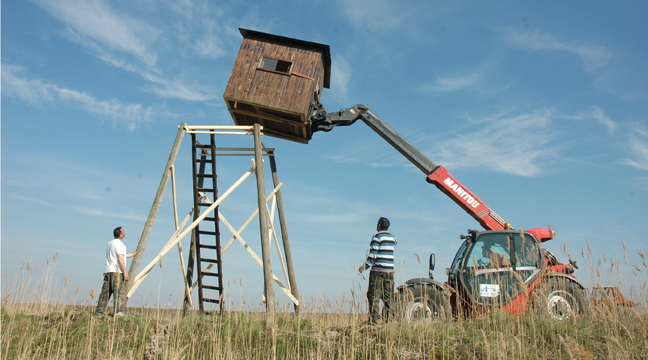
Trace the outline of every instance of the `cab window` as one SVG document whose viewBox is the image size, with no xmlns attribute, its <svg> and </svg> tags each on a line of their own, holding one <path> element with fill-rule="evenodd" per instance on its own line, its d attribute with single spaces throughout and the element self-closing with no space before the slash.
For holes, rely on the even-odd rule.
<svg viewBox="0 0 648 360">
<path fill-rule="evenodd" d="M 526 267 L 541 268 L 541 257 L 540 250 L 538 246 L 537 241 L 528 234 L 523 237 L 518 234 L 515 234 L 515 256 L 516 266 L 521 267 Z"/>
<path fill-rule="evenodd" d="M 483 234 L 478 239 L 472 248 L 468 259 L 466 265 L 470 267 L 481 268 L 495 268 L 510 267 L 512 263 L 511 260 L 511 245 L 509 234 Z"/>
<path fill-rule="evenodd" d="M 463 256 L 465 252 L 466 247 L 468 243 L 468 241 L 464 241 L 464 242 L 458 250 L 452 263 L 450 273 L 455 273 L 455 275 L 458 271 L 459 266 L 460 267 L 463 260 Z"/>
</svg>

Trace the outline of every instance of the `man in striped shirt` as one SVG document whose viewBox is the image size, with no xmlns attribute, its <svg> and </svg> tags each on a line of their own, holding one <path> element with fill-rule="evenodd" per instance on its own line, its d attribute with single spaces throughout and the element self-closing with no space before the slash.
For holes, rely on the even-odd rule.
<svg viewBox="0 0 648 360">
<path fill-rule="evenodd" d="M 373 235 L 368 256 L 364 264 L 359 268 L 360 274 L 366 269 L 371 268 L 369 279 L 369 285 L 367 295 L 369 306 L 370 324 L 377 324 L 382 319 L 385 323 L 389 321 L 393 315 L 392 300 L 394 292 L 394 248 L 397 243 L 396 238 L 387 231 L 390 225 L 389 219 L 382 217 L 378 220 L 377 229 L 377 233 Z M 383 311 L 381 316 L 379 304 L 381 298 L 383 302 Z"/>
</svg>

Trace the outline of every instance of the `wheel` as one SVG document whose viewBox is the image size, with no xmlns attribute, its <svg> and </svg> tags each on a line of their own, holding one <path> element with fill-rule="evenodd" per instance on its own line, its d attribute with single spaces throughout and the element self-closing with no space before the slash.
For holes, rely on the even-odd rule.
<svg viewBox="0 0 648 360">
<path fill-rule="evenodd" d="M 589 310 L 589 303 L 582 289 L 575 283 L 566 279 L 558 279 L 554 278 L 549 280 L 535 292 L 534 307 L 542 313 L 546 314 L 558 321 L 562 321 L 568 319 L 576 314 L 581 315 L 587 314 Z"/>
<path fill-rule="evenodd" d="M 400 296 L 399 303 L 401 307 L 403 317 L 408 321 L 418 321 L 428 319 L 434 320 L 439 319 L 445 320 L 450 318 L 450 305 L 448 297 L 444 295 L 442 291 L 434 287 L 419 285 L 415 285 L 404 290 Z"/>
</svg>

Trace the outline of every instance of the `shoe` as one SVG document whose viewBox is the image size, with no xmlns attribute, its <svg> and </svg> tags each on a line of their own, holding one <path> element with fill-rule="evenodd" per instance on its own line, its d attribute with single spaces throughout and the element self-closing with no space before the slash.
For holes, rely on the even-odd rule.
<svg viewBox="0 0 648 360">
<path fill-rule="evenodd" d="M 114 317 L 126 317 L 126 315 L 122 312 L 117 312 L 119 313 L 115 313 Z"/>
</svg>

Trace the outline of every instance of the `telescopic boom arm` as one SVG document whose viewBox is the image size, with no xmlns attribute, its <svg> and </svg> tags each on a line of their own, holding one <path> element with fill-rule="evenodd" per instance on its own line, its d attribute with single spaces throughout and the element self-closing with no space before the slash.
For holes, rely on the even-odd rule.
<svg viewBox="0 0 648 360">
<path fill-rule="evenodd" d="M 330 131 L 336 126 L 348 126 L 360 119 L 417 167 L 427 175 L 426 181 L 433 184 L 449 197 L 476 220 L 487 230 L 503 230 L 509 225 L 480 199 L 448 173 L 444 167 L 433 162 L 399 134 L 379 117 L 365 106 L 361 104 L 333 113 L 326 113 L 322 105 L 317 103 L 312 113 L 311 120 L 312 132 L 321 131 Z"/>
</svg>

